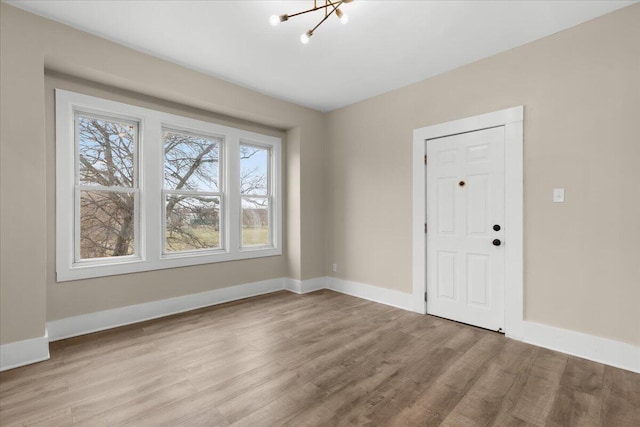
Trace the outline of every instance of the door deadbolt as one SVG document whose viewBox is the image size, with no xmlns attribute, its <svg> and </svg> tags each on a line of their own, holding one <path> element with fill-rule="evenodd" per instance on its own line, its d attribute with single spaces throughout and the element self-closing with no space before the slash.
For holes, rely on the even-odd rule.
<svg viewBox="0 0 640 427">
<path fill-rule="evenodd" d="M 495 231 L 499 231 L 501 230 L 501 226 L 497 224 L 496 223 L 493 227 L 494 232 Z"/>
<path fill-rule="evenodd" d="M 466 185 L 465 181 L 459 181 L 459 184 L 457 184 L 461 187 L 464 187 Z"/>
</svg>

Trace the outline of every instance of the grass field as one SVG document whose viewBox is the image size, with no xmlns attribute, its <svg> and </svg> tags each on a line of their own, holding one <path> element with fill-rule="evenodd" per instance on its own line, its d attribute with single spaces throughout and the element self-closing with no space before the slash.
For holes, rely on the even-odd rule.
<svg viewBox="0 0 640 427">
<path fill-rule="evenodd" d="M 264 226 L 260 227 L 251 227 L 243 228 L 242 233 L 242 246 L 250 246 L 267 245 L 269 242 L 268 227 Z"/>
<path fill-rule="evenodd" d="M 206 248 L 219 247 L 220 243 L 220 234 L 213 226 L 199 225 L 191 225 L 191 233 L 203 244 L 198 246 L 197 242 L 188 240 L 178 234 L 174 234 L 167 237 L 167 252 L 187 251 Z M 242 229 L 242 247 L 267 245 L 269 241 L 268 227 L 264 226 L 260 227 L 248 227 Z"/>
</svg>

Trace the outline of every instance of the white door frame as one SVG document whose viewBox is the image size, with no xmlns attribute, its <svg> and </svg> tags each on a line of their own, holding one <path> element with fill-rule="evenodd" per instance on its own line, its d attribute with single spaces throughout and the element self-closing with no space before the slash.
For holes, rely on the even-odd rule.
<svg viewBox="0 0 640 427">
<path fill-rule="evenodd" d="M 505 261 L 505 332 L 506 336 L 522 340 L 524 333 L 523 316 L 524 312 L 523 265 L 523 129 L 524 107 L 519 106 L 503 110 L 417 129 L 413 133 L 413 299 L 413 311 L 426 315 L 426 305 L 424 296 L 426 291 L 426 235 L 424 231 L 426 212 L 426 197 L 424 157 L 426 153 L 426 140 L 500 126 L 505 126 L 505 235 L 504 239 Z"/>
</svg>

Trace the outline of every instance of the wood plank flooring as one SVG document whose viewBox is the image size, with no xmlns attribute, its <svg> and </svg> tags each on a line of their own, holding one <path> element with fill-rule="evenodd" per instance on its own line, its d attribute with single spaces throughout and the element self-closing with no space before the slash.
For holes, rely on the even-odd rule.
<svg viewBox="0 0 640 427">
<path fill-rule="evenodd" d="M 344 426 L 348 425 L 389 426 L 640 426 L 640 375 L 508 339 L 502 335 L 430 316 L 424 316 L 329 291 L 321 291 L 306 295 L 281 292 L 53 343 L 49 361 L 0 373 L 0 425 L 83 426 Z"/>
</svg>

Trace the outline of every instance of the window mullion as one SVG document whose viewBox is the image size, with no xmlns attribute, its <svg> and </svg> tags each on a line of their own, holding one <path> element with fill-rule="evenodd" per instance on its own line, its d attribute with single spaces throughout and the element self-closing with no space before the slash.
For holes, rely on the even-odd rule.
<svg viewBox="0 0 640 427">
<path fill-rule="evenodd" d="M 195 196 L 195 197 L 200 196 L 221 197 L 223 193 L 219 192 L 198 191 L 196 190 L 171 190 L 163 189 L 164 195 L 169 195 L 176 194 L 174 195 Z"/>
<path fill-rule="evenodd" d="M 118 187 L 98 186 L 78 184 L 76 186 L 80 191 L 101 192 L 129 193 L 139 193 L 139 188 L 133 187 Z"/>
<path fill-rule="evenodd" d="M 162 256 L 163 236 L 163 197 L 162 193 L 163 179 L 163 152 L 160 120 L 152 115 L 148 115 L 145 119 L 144 125 L 141 130 L 140 173 L 140 180 L 142 188 L 143 200 L 141 204 L 141 217 L 144 218 L 141 238 L 144 250 L 144 259 L 153 262 L 158 262 Z"/>
<path fill-rule="evenodd" d="M 241 218 L 240 175 L 240 160 L 239 156 L 240 142 L 240 135 L 235 131 L 228 134 L 227 150 L 225 154 L 226 164 L 226 179 L 225 181 L 227 190 L 226 221 L 228 233 L 227 240 L 229 244 L 228 251 L 233 254 L 238 253 L 240 249 L 241 223 Z"/>
</svg>

